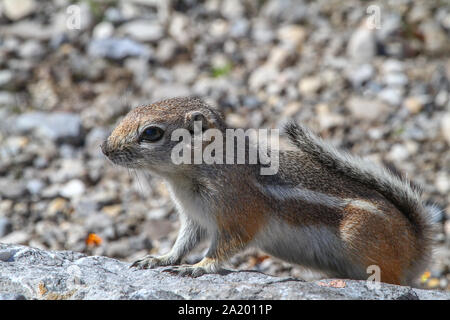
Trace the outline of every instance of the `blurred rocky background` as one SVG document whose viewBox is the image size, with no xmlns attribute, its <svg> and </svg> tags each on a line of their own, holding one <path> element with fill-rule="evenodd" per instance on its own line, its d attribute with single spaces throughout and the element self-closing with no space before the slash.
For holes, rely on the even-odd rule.
<svg viewBox="0 0 450 320">
<path fill-rule="evenodd" d="M 248 128 L 279 128 L 288 118 L 304 123 L 339 147 L 398 169 L 423 188 L 425 198 L 443 210 L 435 219 L 439 223 L 434 237 L 438 244 L 431 267 L 422 277 L 422 287 L 450 289 L 450 2 L 445 0 L 358 1 L 354 0 L 251 0 L 241 1 L 151 0 L 79 1 L 57 0 L 0 0 L 0 242 L 23 244 L 43 249 L 70 250 L 132 261 L 148 253 L 165 253 L 172 245 L 179 226 L 175 210 L 162 183 L 113 166 L 102 155 L 98 146 L 122 116 L 133 107 L 169 97 L 192 95 L 201 95 L 222 111 L 229 125 Z M 249 251 L 232 259 L 230 266 L 308 279 L 312 274 L 254 251 Z M 187 259 L 192 262 L 201 258 L 200 248 Z"/>
</svg>

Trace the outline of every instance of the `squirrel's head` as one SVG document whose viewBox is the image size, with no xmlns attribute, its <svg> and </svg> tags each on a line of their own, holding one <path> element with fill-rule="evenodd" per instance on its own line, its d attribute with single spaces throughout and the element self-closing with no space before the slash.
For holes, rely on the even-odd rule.
<svg viewBox="0 0 450 320">
<path fill-rule="evenodd" d="M 203 129 L 216 128 L 223 131 L 225 126 L 220 114 L 198 98 L 173 98 L 145 106 L 136 107 L 127 114 L 101 146 L 102 152 L 114 163 L 129 168 L 146 169 L 157 173 L 172 172 L 177 169 L 171 158 L 172 149 L 180 142 L 171 140 L 172 134 L 176 129 L 186 129 L 193 135 L 194 122 L 201 121 Z"/>
</svg>

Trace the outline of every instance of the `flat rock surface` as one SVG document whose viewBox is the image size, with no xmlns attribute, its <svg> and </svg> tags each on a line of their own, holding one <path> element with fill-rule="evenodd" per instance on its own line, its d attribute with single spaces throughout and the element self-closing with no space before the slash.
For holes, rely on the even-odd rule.
<svg viewBox="0 0 450 320">
<path fill-rule="evenodd" d="M 0 299 L 173 299 L 415 299 L 450 299 L 450 293 L 441 291 L 414 289 L 409 287 L 390 285 L 381 283 L 378 289 L 370 289 L 365 281 L 327 279 L 313 282 L 306 282 L 290 278 L 279 278 L 252 271 L 233 271 L 223 275 L 206 275 L 196 278 L 174 276 L 159 269 L 151 270 L 142 270 L 130 269 L 128 263 L 101 256 L 87 256 L 81 253 L 69 251 L 48 251 L 17 245 L 0 244 Z"/>
</svg>

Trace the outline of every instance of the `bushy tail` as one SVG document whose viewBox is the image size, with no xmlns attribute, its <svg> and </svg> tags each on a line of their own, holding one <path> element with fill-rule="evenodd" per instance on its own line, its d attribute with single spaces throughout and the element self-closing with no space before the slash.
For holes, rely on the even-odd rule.
<svg viewBox="0 0 450 320">
<path fill-rule="evenodd" d="M 295 123 L 291 122 L 285 126 L 286 132 L 293 144 L 303 151 L 311 156 L 317 161 L 331 170 L 337 172 L 353 179 L 376 190 L 397 207 L 406 217 L 410 222 L 417 236 L 420 247 L 420 251 L 425 255 L 431 251 L 431 233 L 433 229 L 432 216 L 432 209 L 425 206 L 421 200 L 421 192 L 406 179 L 397 176 L 385 168 L 376 165 L 363 159 L 338 150 L 315 135 L 310 130 Z"/>
</svg>

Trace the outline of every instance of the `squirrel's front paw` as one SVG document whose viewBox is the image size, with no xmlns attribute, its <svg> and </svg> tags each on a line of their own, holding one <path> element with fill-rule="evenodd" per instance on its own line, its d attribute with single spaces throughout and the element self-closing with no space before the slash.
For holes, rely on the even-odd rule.
<svg viewBox="0 0 450 320">
<path fill-rule="evenodd" d="M 163 271 L 182 276 L 186 276 L 197 277 L 201 276 L 205 274 L 213 273 L 217 273 L 220 269 L 218 265 L 215 260 L 209 258 L 205 258 L 197 264 L 192 265 L 188 265 L 172 266 L 168 268 L 163 269 Z"/>
<path fill-rule="evenodd" d="M 134 267 L 138 269 L 149 269 L 161 266 L 167 266 L 172 265 L 176 262 L 169 256 L 160 256 L 158 257 L 150 255 L 148 255 L 143 258 L 134 262 L 130 267 Z"/>
</svg>

